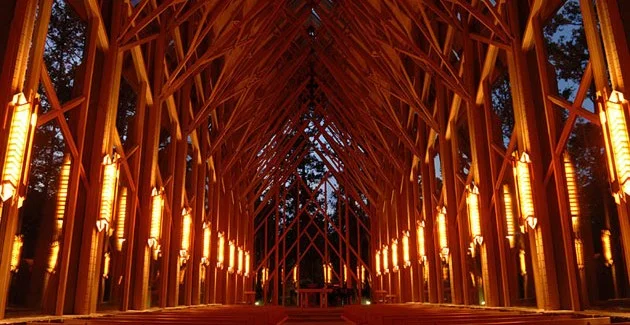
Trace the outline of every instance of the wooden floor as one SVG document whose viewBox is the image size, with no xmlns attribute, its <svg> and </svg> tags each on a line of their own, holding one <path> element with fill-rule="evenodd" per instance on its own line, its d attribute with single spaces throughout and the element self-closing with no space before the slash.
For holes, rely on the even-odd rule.
<svg viewBox="0 0 630 325">
<path fill-rule="evenodd" d="M 507 311 L 473 308 L 436 306 L 420 304 L 381 304 L 365 306 L 356 305 L 340 308 L 330 308 L 324 309 L 312 308 L 306 309 L 298 308 L 243 306 L 214 306 L 187 308 L 142 312 L 127 312 L 99 317 L 75 319 L 63 319 L 63 323 L 74 325 L 101 325 L 110 324 L 114 325 L 169 324 L 184 325 L 221 324 L 234 325 L 238 324 L 267 325 L 284 324 L 288 325 L 303 324 L 352 324 L 379 325 L 383 324 L 402 325 L 420 324 L 425 325 L 460 324 L 472 325 L 476 324 L 515 325 L 524 324 L 547 325 L 586 325 L 611 324 L 610 317 L 589 317 L 566 313 L 543 314 L 530 311 Z"/>
</svg>

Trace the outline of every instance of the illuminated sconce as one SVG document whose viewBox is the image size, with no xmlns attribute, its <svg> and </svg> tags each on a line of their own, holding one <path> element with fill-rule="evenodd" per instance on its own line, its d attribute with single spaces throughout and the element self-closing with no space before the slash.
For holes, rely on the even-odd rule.
<svg viewBox="0 0 630 325">
<path fill-rule="evenodd" d="M 105 279 L 109 278 L 110 268 L 111 257 L 109 252 L 106 252 L 104 255 L 103 275 L 103 279 L 104 277 Z"/>
<path fill-rule="evenodd" d="M 468 212 L 470 233 L 474 243 L 481 245 L 483 241 L 483 238 L 481 230 L 480 218 L 479 197 L 479 191 L 477 186 L 473 184 L 467 187 L 466 198 Z"/>
<path fill-rule="evenodd" d="M 267 283 L 268 279 L 268 269 L 267 267 L 263 267 L 261 271 L 261 282 L 263 286 Z"/>
<path fill-rule="evenodd" d="M 576 175 L 573 163 L 568 152 L 564 151 L 564 166 L 568 197 L 573 231 L 577 234 L 581 231 L 579 229 L 580 227 L 579 221 L 580 217 L 580 208 L 578 198 L 577 184 Z"/>
<path fill-rule="evenodd" d="M 392 257 L 392 268 L 394 273 L 398 272 L 399 268 L 398 259 L 398 240 L 396 239 L 392 239 L 391 245 Z"/>
<path fill-rule="evenodd" d="M 574 243 L 576 255 L 576 259 L 577 265 L 579 269 L 584 269 L 584 260 L 583 253 L 584 255 L 583 247 L 583 243 L 581 239 L 577 238 L 575 240 L 574 238 Z"/>
<path fill-rule="evenodd" d="M 10 266 L 10 270 L 13 272 L 17 272 L 18 270 L 21 258 L 21 254 L 23 245 L 23 237 L 20 235 L 16 235 L 13 242 Z"/>
<path fill-rule="evenodd" d="M 298 282 L 298 267 L 296 264 L 293 269 L 292 274 L 293 282 L 297 284 Z"/>
<path fill-rule="evenodd" d="M 437 218 L 438 224 L 438 229 L 440 249 L 440 254 L 443 260 L 446 261 L 448 260 L 449 251 L 448 242 L 447 228 L 446 215 L 446 211 L 445 207 L 438 208 L 438 214 Z"/>
<path fill-rule="evenodd" d="M 614 262 L 613 259 L 611 241 L 611 232 L 608 230 L 602 230 L 601 234 L 602 250 L 606 266 L 612 266 Z"/>
<path fill-rule="evenodd" d="M 234 273 L 235 269 L 235 244 L 233 240 L 232 240 L 228 242 L 229 248 L 229 257 L 228 272 L 230 273 Z"/>
<path fill-rule="evenodd" d="M 503 193 L 504 209 L 506 228 L 506 238 L 508 239 L 510 247 L 514 249 L 515 243 L 515 236 L 516 230 L 514 220 L 513 204 L 512 197 L 510 191 L 509 185 L 505 184 L 503 186 Z"/>
<path fill-rule="evenodd" d="M 249 277 L 250 273 L 250 256 L 249 251 L 246 251 L 245 254 L 245 277 Z"/>
<path fill-rule="evenodd" d="M 70 154 L 66 154 L 64 158 L 63 163 L 61 169 L 59 180 L 59 185 L 57 194 L 56 215 L 56 226 L 55 233 L 53 238 L 57 239 L 62 233 L 66 207 L 68 191 L 69 182 L 71 169 L 71 159 Z"/>
<path fill-rule="evenodd" d="M 224 264 L 224 256 L 225 246 L 224 248 L 225 240 L 224 235 L 221 231 L 218 235 L 218 239 L 217 260 L 217 268 L 222 269 Z"/>
<path fill-rule="evenodd" d="M 127 212 L 127 201 L 128 191 L 127 187 L 122 187 L 120 190 L 119 197 L 117 218 L 116 225 L 116 248 L 118 251 L 122 251 L 123 244 L 125 241 L 125 224 Z"/>
<path fill-rule="evenodd" d="M 389 272 L 389 256 L 388 247 L 387 245 L 383 245 L 382 249 L 383 267 L 383 272 L 384 274 L 388 274 Z"/>
<path fill-rule="evenodd" d="M 119 155 L 115 153 L 112 156 L 106 155 L 103 160 L 103 171 L 101 192 L 100 203 L 99 218 L 96 222 L 97 230 L 100 232 L 108 228 L 112 219 L 119 173 L 118 162 Z"/>
<path fill-rule="evenodd" d="M 380 276 L 381 274 L 381 257 L 380 250 L 375 253 L 375 266 L 376 276 Z"/>
<path fill-rule="evenodd" d="M 402 238 L 402 242 L 403 260 L 403 267 L 406 268 L 410 266 L 411 265 L 409 247 L 409 231 L 403 231 L 401 238 Z"/>
<path fill-rule="evenodd" d="M 418 221 L 416 226 L 417 238 L 417 244 L 419 260 L 419 263 L 424 263 L 426 260 L 425 236 L 425 232 L 424 234 L 425 229 L 425 225 L 424 221 Z"/>
<path fill-rule="evenodd" d="M 365 267 L 362 265 L 358 266 L 357 267 L 357 275 L 358 281 L 359 283 L 363 283 L 364 279 Z"/>
<path fill-rule="evenodd" d="M 181 244 L 180 257 L 184 259 L 188 259 L 189 255 L 190 248 L 191 242 L 191 233 L 192 223 L 191 208 L 183 208 L 182 213 L 182 231 Z"/>
<path fill-rule="evenodd" d="M 152 193 L 151 221 L 150 226 L 150 235 L 148 241 L 148 246 L 156 250 L 159 250 L 159 242 L 161 235 L 161 228 L 163 211 L 164 201 L 164 194 L 162 189 L 153 188 Z"/>
<path fill-rule="evenodd" d="M 8 136 L 7 146 L 2 173 L 0 180 L 0 200 L 5 201 L 15 197 L 19 190 L 19 186 L 23 179 L 27 174 L 28 161 L 30 157 L 30 150 L 37 119 L 37 105 L 30 104 L 22 92 L 14 96 L 10 105 L 13 110 Z M 21 200 L 18 200 L 19 207 Z"/>
<path fill-rule="evenodd" d="M 243 275 L 243 264 L 244 252 L 242 247 L 239 247 L 238 250 L 238 255 L 237 262 L 238 260 L 237 267 L 237 274 L 241 275 L 242 273 Z"/>
<path fill-rule="evenodd" d="M 523 276 L 527 274 L 527 268 L 526 259 L 526 255 L 525 250 L 521 249 L 519 251 L 519 258 L 520 272 Z"/>
<path fill-rule="evenodd" d="M 208 265 L 210 260 L 210 248 L 211 232 L 210 223 L 206 222 L 203 225 L 203 229 L 204 233 L 203 238 L 203 248 L 201 262 L 204 265 Z"/>
<path fill-rule="evenodd" d="M 57 264 L 60 247 L 60 244 L 58 240 L 55 240 L 51 245 L 50 255 L 49 253 L 48 260 L 47 270 L 50 274 L 55 273 L 55 271 Z"/>
<path fill-rule="evenodd" d="M 613 91 L 604 105 L 600 101 L 600 117 L 607 155 L 609 170 L 613 185 L 613 191 L 615 194 L 615 199 L 619 204 L 619 199 L 624 197 L 623 193 L 630 194 L 630 138 L 628 134 L 628 128 L 625 111 L 628 105 L 627 101 L 622 93 L 618 91 Z"/>
<path fill-rule="evenodd" d="M 332 265 L 329 263 L 325 263 L 323 264 L 324 276 L 324 281 L 327 285 L 328 284 L 331 282 L 332 276 Z"/>
<path fill-rule="evenodd" d="M 531 161 L 527 153 L 523 152 L 520 158 L 515 161 L 516 177 L 520 207 L 521 218 L 532 230 L 537 226 L 537 218 L 535 217 L 531 179 L 531 174 L 530 167 Z"/>
<path fill-rule="evenodd" d="M 344 263 L 343 266 L 343 273 L 342 271 L 343 276 L 343 280 L 342 282 L 346 283 L 348 279 L 347 268 L 347 267 Z"/>
</svg>

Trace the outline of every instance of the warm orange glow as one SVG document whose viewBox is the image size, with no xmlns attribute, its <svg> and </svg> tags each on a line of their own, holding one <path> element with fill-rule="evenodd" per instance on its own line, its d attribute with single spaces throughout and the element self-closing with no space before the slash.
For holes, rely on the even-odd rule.
<svg viewBox="0 0 630 325">
<path fill-rule="evenodd" d="M 67 201 L 69 181 L 70 177 L 71 165 L 71 159 L 69 154 L 66 154 L 63 161 L 59 178 L 59 183 L 57 195 L 56 210 L 56 226 L 55 233 L 53 237 L 56 239 L 62 234 L 65 212 Z"/>
<path fill-rule="evenodd" d="M 530 167 L 531 161 L 527 153 L 523 152 L 519 160 L 516 161 L 516 172 L 520 207 L 521 219 L 533 229 L 536 227 L 537 221 L 534 210 L 533 197 Z"/>
<path fill-rule="evenodd" d="M 506 237 L 508 240 L 511 248 L 513 248 L 515 244 L 515 236 L 516 230 L 514 220 L 513 203 L 509 185 L 505 184 L 503 186 L 503 193 L 504 209 L 506 228 Z"/>
<path fill-rule="evenodd" d="M 612 266 L 614 261 L 613 258 L 611 242 L 611 232 L 608 230 L 602 230 L 601 235 L 602 248 L 602 252 L 604 257 L 606 266 Z"/>
<path fill-rule="evenodd" d="M 152 205 L 151 214 L 150 235 L 148 240 L 148 244 L 151 248 L 158 249 L 158 245 L 161 237 L 161 230 L 163 210 L 164 202 L 164 198 L 163 189 L 158 190 L 157 188 L 154 188 L 152 192 Z"/>
<path fill-rule="evenodd" d="M 245 254 L 245 276 L 248 277 L 249 277 L 250 273 L 250 256 L 249 251 L 246 251 Z"/>
<path fill-rule="evenodd" d="M 424 229 L 425 226 L 424 221 L 418 221 L 416 226 L 417 238 L 417 244 L 419 260 L 420 263 L 424 263 L 426 260 L 425 236 Z"/>
<path fill-rule="evenodd" d="M 238 248 L 237 269 L 237 274 L 243 274 L 243 264 L 244 252 L 241 246 Z"/>
<path fill-rule="evenodd" d="M 51 244 L 51 248 L 50 253 L 48 257 L 48 261 L 47 270 L 50 273 L 54 273 L 57 265 L 58 258 L 60 247 L 60 242 L 56 240 Z"/>
<path fill-rule="evenodd" d="M 626 120 L 625 109 L 627 102 L 621 92 L 613 91 L 606 102 L 605 109 L 601 106 L 600 114 L 609 163 L 609 167 L 618 184 L 620 193 L 630 194 L 630 138 L 628 134 L 628 126 Z"/>
<path fill-rule="evenodd" d="M 110 268 L 110 261 L 111 263 L 110 253 L 108 252 L 107 251 L 104 255 L 104 259 L 103 264 L 104 262 L 103 269 L 103 278 L 109 278 Z"/>
<path fill-rule="evenodd" d="M 357 274 L 358 282 L 363 284 L 364 280 L 365 267 L 362 265 L 358 266 L 357 267 Z"/>
<path fill-rule="evenodd" d="M 267 283 L 268 277 L 268 269 L 267 267 L 263 267 L 261 271 L 261 281 L 263 285 L 263 286 Z"/>
<path fill-rule="evenodd" d="M 343 266 L 343 281 L 341 282 L 347 282 L 348 280 L 347 267 L 344 263 Z"/>
<path fill-rule="evenodd" d="M 228 244 L 229 248 L 227 249 L 229 249 L 228 272 L 230 273 L 234 273 L 235 269 L 235 244 L 233 240 L 230 240 Z"/>
<path fill-rule="evenodd" d="M 128 191 L 127 187 L 122 187 L 120 190 L 118 206 L 117 220 L 116 223 L 116 248 L 118 251 L 122 251 L 123 244 L 125 241 L 125 224 L 127 212 L 127 199 Z"/>
<path fill-rule="evenodd" d="M 295 265 L 292 271 L 293 282 L 297 284 L 298 280 L 298 267 L 299 266 Z"/>
<path fill-rule="evenodd" d="M 526 275 L 527 273 L 526 254 L 524 250 L 522 249 L 520 249 L 519 254 L 519 259 L 520 271 L 521 275 Z"/>
<path fill-rule="evenodd" d="M 97 231 L 102 231 L 108 229 L 112 219 L 114 209 L 114 205 L 119 173 L 118 164 L 118 154 L 114 153 L 112 156 L 106 155 L 103 160 L 103 171 L 100 203 L 99 218 L 96 223 Z"/>
<path fill-rule="evenodd" d="M 225 241 L 224 235 L 221 231 L 218 235 L 218 239 L 217 258 L 217 268 L 223 268 L 224 263 Z"/>
<path fill-rule="evenodd" d="M 574 238 L 574 243 L 576 255 L 576 261 L 579 269 L 583 269 L 584 267 L 584 258 L 583 253 L 584 255 L 583 247 L 583 243 L 581 239 L 577 238 L 575 240 Z"/>
<path fill-rule="evenodd" d="M 324 263 L 323 266 L 324 282 L 327 284 L 331 283 L 332 275 L 332 265 L 329 263 Z"/>
<path fill-rule="evenodd" d="M 438 230 L 440 249 L 440 254 L 443 260 L 447 260 L 449 255 L 448 238 L 447 231 L 446 210 L 443 206 L 442 208 L 438 208 L 438 214 L 437 218 L 438 226 Z"/>
<path fill-rule="evenodd" d="M 470 230 L 471 237 L 474 243 L 481 245 L 483 241 L 483 238 L 481 230 L 481 226 L 479 206 L 479 191 L 476 185 L 472 184 L 468 187 L 466 194 L 466 199 L 468 211 L 469 226 Z"/>
<path fill-rule="evenodd" d="M 388 274 L 389 272 L 389 257 L 388 246 L 384 245 L 382 248 L 383 267 L 383 272 L 384 274 Z"/>
<path fill-rule="evenodd" d="M 204 233 L 203 238 L 203 248 L 201 262 L 202 264 L 207 265 L 209 264 L 210 256 L 210 249 L 211 231 L 210 224 L 206 222 L 206 223 L 203 224 L 203 229 Z"/>
<path fill-rule="evenodd" d="M 185 207 L 182 211 L 182 230 L 181 245 L 180 256 L 186 259 L 189 257 L 191 241 L 192 222 L 191 209 Z"/>
<path fill-rule="evenodd" d="M 391 245 L 392 259 L 392 266 L 393 272 L 398 272 L 399 268 L 398 259 L 398 240 L 396 239 L 392 239 Z"/>
<path fill-rule="evenodd" d="M 409 231 L 403 231 L 402 236 L 402 241 L 403 261 L 403 267 L 408 267 L 411 265 L 409 247 Z"/>
<path fill-rule="evenodd" d="M 28 157 L 32 140 L 32 136 L 37 120 L 37 113 L 32 109 L 32 105 L 28 102 L 23 93 L 20 93 L 15 95 L 10 105 L 13 107 L 13 112 L 10 125 L 6 151 L 2 173 L 0 180 L 0 200 L 6 201 L 14 197 L 18 191 L 18 187 L 22 179 L 26 157 Z"/>
<path fill-rule="evenodd" d="M 375 254 L 375 266 L 376 276 L 380 276 L 381 274 L 381 256 L 380 251 L 377 251 Z"/>
<path fill-rule="evenodd" d="M 23 238 L 21 235 L 19 236 L 16 235 L 13 242 L 10 266 L 10 270 L 13 272 L 17 272 L 18 270 L 21 259 L 21 255 L 23 244 Z"/>
<path fill-rule="evenodd" d="M 572 226 L 574 233 L 578 234 L 580 226 L 579 222 L 580 216 L 580 208 L 578 199 L 578 195 L 576 175 L 573 163 L 568 152 L 565 151 L 564 156 L 564 166 L 568 197 L 569 201 L 569 205 L 572 223 Z"/>
</svg>

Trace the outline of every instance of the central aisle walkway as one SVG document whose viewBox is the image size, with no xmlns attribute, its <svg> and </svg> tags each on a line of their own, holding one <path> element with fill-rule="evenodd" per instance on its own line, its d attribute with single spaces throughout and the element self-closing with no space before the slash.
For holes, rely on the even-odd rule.
<svg viewBox="0 0 630 325">
<path fill-rule="evenodd" d="M 303 324 L 322 325 L 324 324 L 329 325 L 342 325 L 353 324 L 342 319 L 343 312 L 343 308 L 328 308 L 324 309 L 314 308 L 287 308 L 287 319 L 285 325 Z"/>
</svg>

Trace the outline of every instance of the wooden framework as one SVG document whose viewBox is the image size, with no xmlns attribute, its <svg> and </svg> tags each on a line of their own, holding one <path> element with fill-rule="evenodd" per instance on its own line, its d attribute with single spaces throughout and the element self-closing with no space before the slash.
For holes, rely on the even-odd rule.
<svg viewBox="0 0 630 325">
<path fill-rule="evenodd" d="M 66 0 L 86 27 L 85 57 L 75 72 L 72 99 L 61 103 L 43 57 L 54 0 L 4 0 L 0 5 L 0 102 L 0 166 L 6 163 L 13 96 L 21 92 L 35 105 L 37 92 L 43 90 L 51 109 L 38 116 L 38 128 L 53 122 L 60 128 L 71 163 L 59 257 L 42 299 L 46 314 L 91 314 L 103 305 L 103 271 L 111 253 L 112 279 L 106 287 L 115 295 L 114 306 L 121 310 L 212 303 L 234 304 L 245 300 L 244 292 L 253 290 L 263 268 L 271 269 L 266 279 L 276 285 L 289 279 L 285 233 L 295 225 L 278 229 L 286 180 L 293 176 L 297 188 L 308 188 L 295 169 L 309 152 L 318 155 L 328 171 L 317 186 L 332 187 L 346 207 L 344 219 L 329 220 L 326 207 L 315 204 L 319 214 L 340 238 L 338 248 L 329 242 L 324 228 L 313 238 L 296 222 L 298 237 L 308 236 L 310 244 L 327 260 L 329 246 L 340 258 L 333 271 L 339 278 L 345 265 L 356 282 L 358 265 L 367 268 L 372 290 L 385 290 L 398 301 L 509 306 L 518 304 L 518 250 L 510 247 L 504 225 L 503 184 L 513 184 L 513 152 L 529 154 L 536 228 L 522 235 L 530 283 L 523 289 L 534 297 L 538 308 L 580 310 L 589 306 L 588 279 L 576 260 L 563 156 L 575 120 L 584 120 L 601 127 L 598 112 L 582 107 L 591 86 L 603 97 L 615 90 L 630 95 L 624 81 L 630 77 L 628 6 L 613 0 L 579 1 L 590 57 L 573 102 L 560 97 L 545 46 L 543 27 L 565 2 L 561 0 L 508 1 L 464 0 L 400 1 L 336 1 Z M 126 187 L 125 241 L 120 252 L 113 250 L 110 235 L 95 228 L 102 188 L 103 156 L 119 154 L 119 187 Z M 4 317 L 11 278 L 11 253 L 20 218 L 18 198 L 0 204 L 0 317 Z M 492 87 L 497 77 L 509 75 L 515 126 L 505 146 L 493 108 Z M 480 226 L 484 241 L 471 253 L 465 189 L 473 182 L 479 189 Z M 152 189 L 165 189 L 159 254 L 146 244 L 151 235 Z M 628 200 L 617 203 L 622 249 L 614 254 L 626 261 L 623 273 L 630 276 L 630 230 Z M 128 84 L 135 95 L 135 111 L 124 136 L 116 125 L 122 83 Z M 251 274 L 228 271 L 229 242 L 252 255 Z M 398 270 L 378 275 L 374 253 L 397 242 Z M 180 258 L 184 208 L 189 208 L 192 218 L 189 259 Z M 437 211 L 444 206 L 449 253 L 441 259 Z M 423 224 L 427 258 L 418 254 L 416 225 Z M 408 232 L 410 264 L 405 265 L 402 238 Z M 368 221 L 347 210 L 349 204 L 360 205 Z M 349 219 L 356 224 L 356 243 L 349 240 Z M 256 234 L 264 234 L 265 248 L 253 246 Z M 280 305 L 278 290 L 273 290 L 269 302 Z M 318 235 L 325 239 L 325 252 L 314 243 Z M 218 252 L 219 233 L 225 238 L 224 252 Z M 204 256 L 204 240 L 209 240 L 210 256 Z M 361 247 L 361 235 L 369 239 L 369 247 Z M 210 225 L 210 238 L 204 238 L 204 225 Z M 301 191 L 312 199 L 317 190 Z M 318 119 L 301 118 L 310 112 Z M 317 136 L 304 133 L 309 127 Z"/>
</svg>

